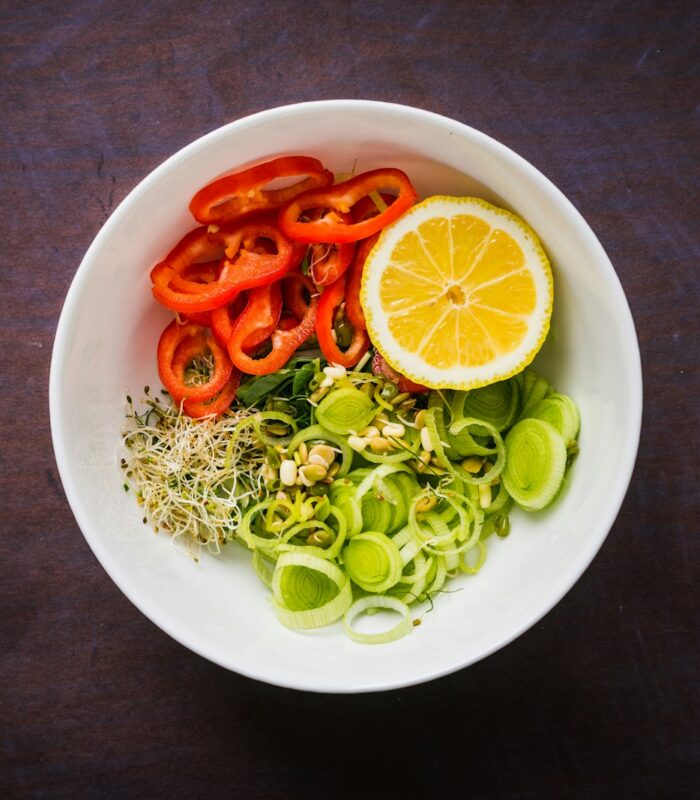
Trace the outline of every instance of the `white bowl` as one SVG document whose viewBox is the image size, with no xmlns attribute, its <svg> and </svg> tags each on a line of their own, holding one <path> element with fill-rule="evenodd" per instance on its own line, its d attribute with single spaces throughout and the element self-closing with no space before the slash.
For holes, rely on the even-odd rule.
<svg viewBox="0 0 700 800">
<path fill-rule="evenodd" d="M 117 208 L 90 246 L 70 288 L 56 334 L 50 377 L 50 415 L 56 459 L 69 503 L 93 552 L 125 595 L 157 625 L 188 648 L 229 669 L 277 685 L 324 692 L 356 692 L 389 689 L 426 681 L 460 669 L 503 647 L 547 613 L 575 583 L 599 549 L 617 515 L 631 477 L 639 439 L 642 397 L 639 350 L 628 305 L 611 263 L 589 226 L 562 193 L 531 165 L 500 143 L 465 125 L 422 110 L 385 103 L 352 100 L 303 103 L 266 111 L 228 124 L 185 147 L 146 177 Z M 205 183 L 233 168 L 283 153 L 314 155 L 336 172 L 392 166 L 406 170 L 422 197 L 432 194 L 475 195 L 515 210 L 537 231 L 553 263 L 555 278 L 554 334 L 535 363 L 558 388 L 574 397 L 581 410 L 580 454 L 572 468 L 564 494 L 551 510 L 532 515 L 514 512 L 510 537 L 489 539 L 487 562 L 479 575 L 458 580 L 461 591 L 436 597 L 435 608 L 406 639 L 380 646 L 358 645 L 347 638 L 339 624 L 308 635 L 288 631 L 275 619 L 268 592 L 252 570 L 248 553 L 233 544 L 219 557 L 206 555 L 196 565 L 163 535 L 155 535 L 141 523 L 142 511 L 123 489 L 119 463 L 125 392 L 140 398 L 144 384 L 158 386 L 154 345 L 169 316 L 151 299 L 149 269 L 193 223 L 186 208 L 191 195 Z"/>
</svg>

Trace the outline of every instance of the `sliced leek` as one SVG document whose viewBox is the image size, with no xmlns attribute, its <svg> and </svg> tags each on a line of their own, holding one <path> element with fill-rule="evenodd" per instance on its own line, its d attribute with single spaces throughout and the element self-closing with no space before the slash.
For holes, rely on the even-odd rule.
<svg viewBox="0 0 700 800">
<path fill-rule="evenodd" d="M 346 435 L 351 434 L 356 434 L 368 426 L 376 414 L 375 406 L 367 394 L 351 386 L 332 391 L 321 401 L 316 410 L 316 416 L 320 424 L 333 433 Z"/>
<path fill-rule="evenodd" d="M 408 606 L 396 597 L 375 595 L 371 595 L 355 601 L 346 613 L 343 620 L 345 629 L 349 637 L 357 642 L 365 644 L 379 644 L 394 641 L 407 635 L 412 631 L 413 627 Z M 401 616 L 400 621 L 385 631 L 374 633 L 365 633 L 357 631 L 353 626 L 360 616 L 370 610 L 387 610 L 396 612 Z"/>
<path fill-rule="evenodd" d="M 341 618 L 352 604 L 352 591 L 350 582 L 344 572 L 332 561 L 303 553 L 285 553 L 278 559 L 272 580 L 273 604 L 275 612 L 282 623 L 288 627 L 297 630 L 311 629 L 327 625 Z"/>
<path fill-rule="evenodd" d="M 347 439 L 340 435 L 331 431 L 320 424 L 315 424 L 296 433 L 289 443 L 287 450 L 289 457 L 293 456 L 297 451 L 301 444 L 312 443 L 329 443 L 337 446 L 341 453 L 342 462 L 338 474 L 339 478 L 343 476 L 350 470 L 354 455 L 352 448 L 347 444 Z"/>
<path fill-rule="evenodd" d="M 463 400 L 460 411 L 462 416 L 466 417 L 479 418 L 493 426 L 500 432 L 509 428 L 517 417 L 520 404 L 520 388 L 516 380 L 507 380 L 494 383 L 468 392 Z"/>
<path fill-rule="evenodd" d="M 517 504 L 528 510 L 540 510 L 547 506 L 554 498 L 561 487 L 566 466 L 567 456 L 566 446 L 561 435 L 550 423 L 537 419 L 525 419 L 515 425 L 508 434 L 505 441 L 507 453 L 505 468 L 502 477 L 505 489 Z"/>
<path fill-rule="evenodd" d="M 552 388 L 548 380 L 536 373 L 533 369 L 526 369 L 521 375 L 521 383 L 522 397 L 520 419 L 524 418 L 528 416 L 527 412 L 541 400 L 545 398 Z"/>
<path fill-rule="evenodd" d="M 238 505 L 220 520 L 217 540 L 235 537 L 252 551 L 253 569 L 272 592 L 275 613 L 285 625 L 298 631 L 323 626 L 342 618 L 352 640 L 365 643 L 389 642 L 413 630 L 407 605 L 431 601 L 454 576 L 478 574 L 496 537 L 508 536 L 512 503 L 537 511 L 551 503 L 562 487 L 568 459 L 575 450 L 581 420 L 574 400 L 555 391 L 547 380 L 530 368 L 510 379 L 469 391 L 433 390 L 426 394 L 403 393 L 383 376 L 363 371 L 365 361 L 351 372 L 318 360 L 304 364 L 302 380 L 290 373 L 288 382 L 260 396 L 259 410 L 238 417 L 220 448 L 227 482 L 210 495 L 196 480 L 179 499 L 181 514 L 189 516 L 216 503 L 221 494 L 241 492 L 229 475 L 247 447 L 252 471 Z M 362 633 L 356 624 L 362 614 L 382 610 L 397 612 L 401 621 L 380 633 Z M 167 473 L 174 494 L 183 478 Z M 162 413 L 152 404 L 148 415 Z"/>
<path fill-rule="evenodd" d="M 353 582 L 361 588 L 368 592 L 379 593 L 383 592 L 395 585 L 400 580 L 403 569 L 403 564 L 400 551 L 395 542 L 383 533 L 372 531 L 368 531 L 357 535 L 351 539 L 345 549 L 343 558 L 346 571 Z"/>
<path fill-rule="evenodd" d="M 527 417 L 544 420 L 549 423 L 558 430 L 567 445 L 571 442 L 576 440 L 579 431 L 580 419 L 578 408 L 572 399 L 564 394 L 552 393 L 531 407 L 527 412 Z"/>
</svg>

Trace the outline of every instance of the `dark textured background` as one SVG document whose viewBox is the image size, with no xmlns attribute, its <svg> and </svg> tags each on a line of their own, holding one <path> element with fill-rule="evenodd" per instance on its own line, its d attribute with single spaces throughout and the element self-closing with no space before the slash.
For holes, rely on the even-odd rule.
<svg viewBox="0 0 700 800">
<path fill-rule="evenodd" d="M 214 797 L 269 798 L 361 797 L 596 798 L 697 798 L 700 751 L 698 736 L 698 447 L 699 78 L 700 16 L 691 2 L 312 2 L 13 2 L 0 1 L 1 280 L 0 581 L 0 796 L 57 798 Z M 466 670 L 427 685 L 384 694 L 353 697 L 316 696 L 269 687 L 224 671 L 180 647 L 142 616 L 112 584 L 84 542 L 62 493 L 51 450 L 46 388 L 52 341 L 63 298 L 85 250 L 111 211 L 136 183 L 166 157 L 201 134 L 245 114 L 292 101 L 338 97 L 372 98 L 414 104 L 462 120 L 510 145 L 544 172 L 572 199 L 600 237 L 622 281 L 637 325 L 645 379 L 644 425 L 636 472 L 621 513 L 603 549 L 575 588 L 541 623 L 506 649 Z"/>
</svg>

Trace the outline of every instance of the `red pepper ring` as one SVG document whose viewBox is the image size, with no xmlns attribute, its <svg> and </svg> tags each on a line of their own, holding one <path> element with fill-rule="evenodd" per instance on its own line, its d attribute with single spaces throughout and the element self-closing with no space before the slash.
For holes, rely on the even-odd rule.
<svg viewBox="0 0 700 800">
<path fill-rule="evenodd" d="M 312 298 L 314 294 L 318 294 L 316 287 L 298 271 L 287 275 L 282 282 L 282 290 L 285 307 L 299 320 L 303 319 L 308 310 Z M 305 296 L 307 293 L 309 297 L 308 302 Z"/>
<path fill-rule="evenodd" d="M 183 325 L 189 322 L 204 327 L 211 327 L 210 312 L 195 312 L 188 314 L 179 314 L 179 324 Z"/>
<path fill-rule="evenodd" d="M 346 316 L 353 327 L 366 329 L 366 322 L 364 312 L 360 302 L 360 293 L 363 270 L 367 257 L 379 238 L 379 233 L 361 241 L 357 246 L 354 260 L 347 274 L 346 299 Z"/>
<path fill-rule="evenodd" d="M 290 330 L 299 325 L 300 321 L 295 315 L 288 312 L 284 312 L 280 318 L 278 325 L 279 330 L 285 331 Z"/>
<path fill-rule="evenodd" d="M 230 241 L 231 260 L 224 260 L 218 279 L 207 284 L 183 281 L 179 285 L 186 286 L 187 291 L 173 289 L 172 283 L 177 272 L 168 262 L 161 262 L 151 271 L 151 278 L 154 284 L 152 291 L 155 298 L 169 309 L 187 313 L 212 310 L 229 303 L 243 290 L 274 281 L 286 274 L 294 264 L 294 258 L 298 253 L 298 248 L 273 225 L 259 221 L 238 227 L 233 231 L 223 231 L 214 235 L 221 238 L 219 242 Z M 256 253 L 240 248 L 241 243 L 247 239 L 253 241 L 263 238 L 274 241 L 277 249 L 277 254 Z"/>
<path fill-rule="evenodd" d="M 280 209 L 278 220 L 281 230 L 293 240 L 308 243 L 324 242 L 337 243 L 354 242 L 368 237 L 386 227 L 412 206 L 418 196 L 407 175 L 399 169 L 387 168 L 365 172 L 346 181 L 324 189 L 313 189 L 296 196 Z M 398 194 L 394 202 L 383 211 L 371 218 L 360 222 L 344 223 L 327 214 L 322 219 L 302 222 L 300 218 L 311 208 L 328 208 L 340 213 L 348 213 L 355 204 L 372 192 L 387 188 L 396 190 Z"/>
<path fill-rule="evenodd" d="M 218 179 L 198 191 L 191 200 L 189 208 L 195 219 L 203 223 L 217 223 L 234 219 L 249 213 L 279 208 L 300 192 L 332 184 L 334 175 L 324 168 L 322 163 L 314 158 L 302 156 L 283 156 Z M 263 189 L 276 178 L 307 175 L 307 177 L 290 186 L 276 189 Z"/>
<path fill-rule="evenodd" d="M 370 341 L 366 329 L 362 326 L 353 326 L 353 336 L 349 347 L 344 351 L 340 349 L 333 335 L 336 314 L 340 306 L 346 299 L 346 288 L 347 276 L 343 275 L 337 282 L 325 288 L 320 298 L 316 326 L 316 331 L 320 347 L 325 358 L 331 363 L 349 368 L 356 365 L 369 348 Z"/>
<path fill-rule="evenodd" d="M 381 209 L 377 205 L 372 196 L 368 195 L 355 204 L 352 210 L 352 214 L 354 222 L 361 222 L 379 214 Z M 395 201 L 396 197 L 385 193 L 380 193 L 380 197 L 386 206 L 390 206 Z"/>
<path fill-rule="evenodd" d="M 231 301 L 240 291 L 229 275 L 229 280 L 223 280 L 221 276 L 218 280 L 207 284 L 192 284 L 201 288 L 201 291 L 192 292 L 172 289 L 171 283 L 178 273 L 166 262 L 160 262 L 151 272 L 151 279 L 153 283 L 152 292 L 156 300 L 169 309 L 187 314 L 209 311 Z"/>
<path fill-rule="evenodd" d="M 163 385 L 177 402 L 187 398 L 195 402 L 209 400 L 221 390 L 230 377 L 233 367 L 227 354 L 207 329 L 193 323 L 180 325 L 174 319 L 161 334 L 157 349 L 158 372 Z M 213 374 L 206 383 L 189 386 L 185 384 L 184 377 L 186 366 L 195 356 L 210 353 L 214 362 Z M 177 352 L 179 347 L 183 347 L 178 356 Z M 188 359 L 183 361 L 186 354 Z"/>
<path fill-rule="evenodd" d="M 354 253 L 354 243 L 334 244 L 311 244 L 311 251 L 309 273 L 317 286 L 325 286 L 335 282 L 340 276 L 346 272 L 352 261 Z"/>
<path fill-rule="evenodd" d="M 231 375 L 226 383 L 218 393 L 208 400 L 200 401 L 173 396 L 173 402 L 181 406 L 183 412 L 193 418 L 201 418 L 220 414 L 229 407 L 235 397 L 241 378 L 241 374 L 237 369 L 232 369 Z M 196 337 L 189 337 L 177 347 L 173 360 L 173 369 L 177 372 L 184 371 L 189 363 L 199 355 L 199 343 Z"/>
<path fill-rule="evenodd" d="M 337 243 L 321 244 L 317 243 L 309 246 L 309 255 L 310 259 L 309 274 L 317 286 L 325 286 L 335 282 L 349 267 L 353 259 L 355 248 L 354 243 L 335 244 Z M 350 223 L 354 220 L 349 213 L 343 214 L 332 211 L 333 216 L 340 218 L 343 223 Z M 316 209 L 307 216 L 315 220 L 321 219 L 326 215 L 323 209 Z"/>
<path fill-rule="evenodd" d="M 221 345 L 227 347 L 236 322 L 246 305 L 246 299 L 245 295 L 239 295 L 234 302 L 227 306 L 216 309 L 210 313 L 212 331 Z M 246 352 L 253 352 L 257 347 L 268 339 L 274 330 L 282 313 L 282 299 L 281 292 L 273 289 L 270 300 L 270 318 L 266 317 L 267 323 L 253 331 L 245 341 L 243 346 Z"/>
<path fill-rule="evenodd" d="M 229 407 L 235 398 L 238 387 L 242 376 L 239 370 L 234 369 L 229 379 L 219 393 L 209 401 L 195 402 L 191 400 L 185 400 L 182 405 L 183 411 L 191 417 L 197 419 L 221 414 Z"/>
<path fill-rule="evenodd" d="M 181 273 L 188 267 L 198 262 L 205 262 L 220 259 L 223 252 L 221 241 L 212 239 L 207 226 L 200 226 L 188 232 L 180 240 L 169 252 L 163 260 L 169 264 L 176 272 Z"/>
<path fill-rule="evenodd" d="M 221 264 L 220 260 L 212 260 L 204 262 L 195 262 L 184 267 L 181 272 L 175 274 L 170 283 L 171 288 L 181 291 L 193 291 L 193 285 L 201 288 L 216 280 L 219 273 Z"/>
<path fill-rule="evenodd" d="M 240 293 L 231 303 L 219 307 L 209 312 L 210 326 L 214 335 L 223 347 L 227 347 L 228 341 L 232 332 L 235 321 L 240 315 L 246 304 L 246 299 L 244 293 Z"/>
<path fill-rule="evenodd" d="M 270 338 L 272 348 L 269 354 L 259 359 L 254 359 L 243 351 L 251 333 L 261 327 L 259 319 L 264 318 L 267 322 L 271 317 L 269 291 L 276 287 L 262 286 L 250 291 L 247 305 L 235 325 L 228 347 L 230 357 L 234 365 L 243 372 L 256 375 L 268 374 L 281 368 L 287 362 L 294 351 L 313 333 L 318 305 L 318 296 L 314 294 L 315 288 L 310 280 L 299 274 L 293 274 L 286 280 L 302 281 L 311 295 L 311 301 L 299 323 L 286 331 L 277 325 Z"/>
</svg>

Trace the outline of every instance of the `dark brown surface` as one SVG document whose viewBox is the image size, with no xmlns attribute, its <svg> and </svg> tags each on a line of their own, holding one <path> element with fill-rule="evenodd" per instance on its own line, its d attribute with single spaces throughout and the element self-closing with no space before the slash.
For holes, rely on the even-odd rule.
<svg viewBox="0 0 700 800">
<path fill-rule="evenodd" d="M 2 212 L 0 219 L 2 373 L 0 696 L 0 797 L 177 797 L 306 798 L 310 797 L 687 798 L 698 796 L 698 551 L 697 452 L 699 67 L 700 17 L 692 2 L 300 2 L 240 3 L 42 2 L 21 4 L 2 1 L 0 13 Z M 410 690 L 356 697 L 318 696 L 277 689 L 228 673 L 182 648 L 157 629 L 119 593 L 89 550 L 64 499 L 51 450 L 47 406 L 47 384 L 52 340 L 65 292 L 89 243 L 118 201 L 161 160 L 201 134 L 248 113 L 288 102 L 335 97 L 375 98 L 416 105 L 462 120 L 508 144 L 542 170 L 571 198 L 598 234 L 624 285 L 637 326 L 645 376 L 644 426 L 636 473 L 619 518 L 598 557 L 573 590 L 539 625 L 504 650 L 455 675 Z"/>
</svg>

